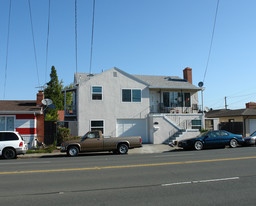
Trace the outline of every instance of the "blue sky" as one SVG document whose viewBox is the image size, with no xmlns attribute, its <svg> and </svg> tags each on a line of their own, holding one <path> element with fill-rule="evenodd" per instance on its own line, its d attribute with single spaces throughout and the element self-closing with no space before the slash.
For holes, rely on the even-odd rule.
<svg viewBox="0 0 256 206">
<path fill-rule="evenodd" d="M 92 72 L 97 73 L 115 67 L 132 74 L 183 76 L 182 70 L 186 67 L 191 67 L 193 71 L 193 84 L 197 85 L 203 79 L 209 51 L 217 0 L 96 0 Z M 50 34 L 49 39 L 48 62 L 46 67 L 46 50 L 48 11 L 48 0 L 30 0 L 31 4 L 39 77 L 39 83 L 34 55 L 32 34 L 30 23 L 28 0 L 12 0 L 12 5 L 5 96 L 4 91 L 8 26 L 9 0 L 0 0 L 0 99 L 11 100 L 31 100 L 36 99 L 37 87 L 49 81 L 50 68 L 54 64 L 60 80 L 63 80 L 65 86 L 73 82 L 74 74 L 76 70 L 75 57 L 75 0 L 51 0 Z M 228 109 L 245 108 L 245 103 L 256 100 L 256 92 L 254 84 L 256 59 L 256 28 L 255 24 L 256 14 L 256 0 L 220 0 L 215 32 L 210 59 L 205 81 L 204 105 L 215 109 L 224 108 L 224 97 L 227 96 Z M 77 0 L 78 6 L 78 72 L 89 72 L 92 12 L 92 6 L 93 0 Z"/>
</svg>

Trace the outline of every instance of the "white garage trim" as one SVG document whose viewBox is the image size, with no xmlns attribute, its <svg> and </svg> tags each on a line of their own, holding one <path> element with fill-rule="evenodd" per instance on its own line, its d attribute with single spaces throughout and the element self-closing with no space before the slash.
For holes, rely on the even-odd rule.
<svg viewBox="0 0 256 206">
<path fill-rule="evenodd" d="M 249 119 L 249 133 L 252 134 L 255 130 L 256 132 L 256 119 Z"/>
<path fill-rule="evenodd" d="M 116 136 L 119 137 L 137 136 L 141 136 L 142 140 L 142 143 L 147 143 L 149 142 L 148 138 L 147 129 L 148 131 L 147 124 L 148 126 L 147 119 L 117 119 L 116 126 Z"/>
</svg>

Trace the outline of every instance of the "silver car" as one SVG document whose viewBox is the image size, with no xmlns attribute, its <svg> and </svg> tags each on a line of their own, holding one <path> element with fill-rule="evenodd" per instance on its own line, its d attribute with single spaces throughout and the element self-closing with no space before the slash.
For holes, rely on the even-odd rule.
<svg viewBox="0 0 256 206">
<path fill-rule="evenodd" d="M 245 137 L 244 140 L 245 140 L 244 144 L 248 146 L 249 145 L 255 145 L 256 141 L 256 131 L 252 133 L 249 137 Z"/>
</svg>

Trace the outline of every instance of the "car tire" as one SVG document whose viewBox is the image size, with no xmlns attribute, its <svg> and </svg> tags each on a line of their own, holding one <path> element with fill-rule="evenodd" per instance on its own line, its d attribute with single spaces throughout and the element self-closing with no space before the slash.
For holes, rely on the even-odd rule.
<svg viewBox="0 0 256 206">
<path fill-rule="evenodd" d="M 69 147 L 68 147 L 67 151 L 67 155 L 71 157 L 78 156 L 79 152 L 79 150 L 77 146 L 71 146 Z"/>
<path fill-rule="evenodd" d="M 118 148 L 118 153 L 121 154 L 127 154 L 128 150 L 128 145 L 123 143 L 121 144 L 119 144 L 117 150 Z"/>
<path fill-rule="evenodd" d="M 232 148 L 236 148 L 238 145 L 238 143 L 236 139 L 231 139 L 229 143 L 229 146 Z"/>
<path fill-rule="evenodd" d="M 3 158 L 6 159 L 15 159 L 17 157 L 16 152 L 13 148 L 7 148 L 3 150 Z"/>
<path fill-rule="evenodd" d="M 196 150 L 202 150 L 203 148 L 203 143 L 200 141 L 196 141 L 194 144 L 195 151 Z"/>
</svg>

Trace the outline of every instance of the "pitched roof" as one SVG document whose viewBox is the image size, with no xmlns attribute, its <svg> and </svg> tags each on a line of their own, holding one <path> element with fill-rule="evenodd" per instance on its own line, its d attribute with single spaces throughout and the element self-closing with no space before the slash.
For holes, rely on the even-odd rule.
<svg viewBox="0 0 256 206">
<path fill-rule="evenodd" d="M 224 117 L 241 116 L 256 116 L 256 109 L 242 109 L 232 110 L 226 109 L 228 110 L 223 109 L 221 110 L 213 110 L 206 113 L 205 116 L 208 118 L 215 118 Z"/>
<path fill-rule="evenodd" d="M 1 100 L 0 103 L 0 111 L 1 113 L 6 112 L 40 112 L 42 108 L 36 105 L 36 101 L 28 100 L 19 101 L 7 100 Z"/>
<path fill-rule="evenodd" d="M 135 81 L 139 81 L 149 86 L 149 88 L 172 89 L 185 89 L 194 90 L 198 91 L 201 90 L 200 88 L 195 86 L 184 79 L 182 79 L 176 76 L 167 76 L 147 75 L 131 75 L 117 68 L 112 68 L 114 69 L 129 77 L 134 79 Z M 92 78 L 101 74 L 103 73 L 97 74 L 79 73 L 75 73 L 75 83 L 77 83 L 90 80 Z"/>
<path fill-rule="evenodd" d="M 79 84 L 81 82 L 89 81 L 91 79 L 98 76 L 102 75 L 104 72 L 100 73 L 75 73 L 75 80 L 74 78 L 75 84 Z M 143 84 L 148 85 L 148 84 L 140 79 L 137 78 L 133 75 L 131 75 L 115 67 L 106 71 L 105 72 L 115 71 L 119 72 L 125 76 Z"/>
<path fill-rule="evenodd" d="M 135 77 L 142 80 L 143 81 L 150 85 L 149 88 L 154 88 L 171 89 L 181 89 L 198 90 L 196 91 L 202 90 L 198 87 L 197 87 L 190 83 L 186 80 L 176 76 L 166 76 L 148 75 L 132 75 Z"/>
</svg>

